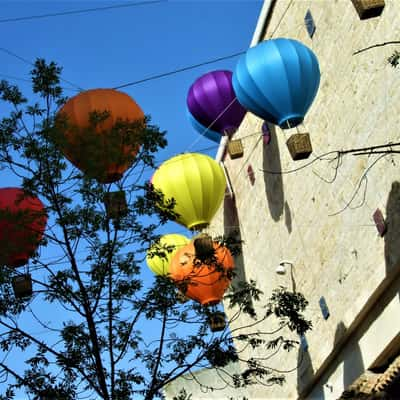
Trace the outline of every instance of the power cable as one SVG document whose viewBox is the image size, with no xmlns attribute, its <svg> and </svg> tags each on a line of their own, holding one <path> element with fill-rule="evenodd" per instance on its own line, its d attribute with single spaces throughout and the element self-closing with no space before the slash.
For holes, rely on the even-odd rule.
<svg viewBox="0 0 400 400">
<path fill-rule="evenodd" d="M 161 166 L 163 162 L 170 160 L 172 156 L 171 156 L 167 158 L 162 160 L 156 160 L 156 164 L 154 168 L 149 166 L 145 166 L 142 171 L 154 170 Z M 205 152 L 209 150 L 217 149 L 220 145 L 218 144 L 210 146 L 196 149 L 192 150 L 192 152 Z M 241 137 L 240 138 L 241 140 L 260 135 L 261 138 L 261 131 L 257 131 Z M 133 172 L 131 176 L 134 176 L 138 175 L 143 172 Z M 181 154 L 185 153 L 185 151 L 177 153 L 177 154 Z M 175 161 L 169 161 L 170 163 L 173 162 L 180 162 L 177 160 Z M 134 185 L 129 185 L 126 187 L 130 187 Z M 276 174 L 279 172 L 271 172 Z M 265 171 L 268 172 L 270 171 Z"/>
<path fill-rule="evenodd" d="M 24 78 L 16 77 L 12 75 L 5 74 L 0 72 L 0 76 L 6 78 L 14 80 L 27 82 L 31 83 L 31 80 L 29 79 Z"/>
<path fill-rule="evenodd" d="M 36 65 L 30 61 L 7 49 L 3 47 L 0 47 L 0 51 L 1 51 L 17 59 L 18 59 L 26 64 L 27 64 L 34 67 Z M 84 89 L 77 85 L 65 79 L 61 78 L 60 79 L 60 80 L 72 86 L 78 90 L 81 91 L 85 90 Z"/>
<path fill-rule="evenodd" d="M 132 7 L 150 4 L 160 3 L 169 1 L 167 0 L 152 0 L 150 1 L 145 1 L 137 2 L 126 4 L 121 4 L 117 5 L 100 7 L 84 9 L 67 11 L 61 12 L 27 16 L 2 19 L 1 18 L 0 23 L 14 22 L 53 17 L 66 15 L 79 14 L 108 10 L 112 9 Z"/>
<path fill-rule="evenodd" d="M 18 77 L 12 75 L 6 74 L 0 72 L 0 77 L 5 77 L 3 78 L 15 81 L 19 81 L 23 82 L 32 83 L 32 80 L 26 78 Z M 79 89 L 70 87 L 63 87 L 63 90 L 77 91 L 81 91 Z"/>
<path fill-rule="evenodd" d="M 202 66 L 214 63 L 221 61 L 239 56 L 245 53 L 247 51 L 240 51 L 242 52 L 235 53 L 230 55 L 217 58 L 211 60 L 181 68 L 168 72 L 155 75 L 135 81 L 130 82 L 128 83 L 113 87 L 113 89 L 119 89 L 124 88 L 129 86 L 133 86 L 138 84 L 153 80 L 172 75 L 182 72 L 197 68 Z"/>
<path fill-rule="evenodd" d="M 57 13 L 51 13 L 47 14 L 30 16 L 11 18 L 0 20 L 0 23 L 11 22 L 34 19 L 57 16 L 91 12 L 106 10 L 111 9 L 158 3 L 166 2 L 169 0 L 152 0 L 154 1 L 138 2 L 127 4 L 122 4 L 118 5 L 77 10 L 68 11 Z M 217 58 L 177 69 L 163 73 L 154 75 L 114 87 L 112 89 L 119 89 L 135 85 L 149 81 L 177 74 L 178 73 L 186 71 L 232 58 L 239 56 L 245 53 L 247 51 L 242 51 L 233 54 Z M 0 47 L 0 50 L 32 66 L 35 66 L 32 62 L 22 57 L 7 49 Z M 65 79 L 61 79 L 61 80 L 81 91 L 85 89 Z"/>
<path fill-rule="evenodd" d="M 203 66 L 215 63 L 221 61 L 233 58 L 242 55 L 247 51 L 242 51 L 240 52 L 234 53 L 226 56 L 220 57 L 210 60 L 177 69 L 167 72 L 154 75 L 134 81 L 116 86 L 111 89 L 119 89 L 158 79 L 169 76 L 173 75 Z M 3 47 L 0 47 L 0 51 L 18 59 L 23 62 L 29 65 L 34 66 L 34 64 L 30 61 Z M 66 83 L 67 83 L 75 88 L 80 91 L 83 91 L 84 89 L 77 85 L 65 79 L 61 78 L 59 79 Z M 165 1 L 161 0 L 159 1 Z"/>
<path fill-rule="evenodd" d="M 237 100 L 236 95 L 234 98 L 217 116 L 208 126 L 204 127 L 203 131 L 199 133 L 204 137 L 207 131 L 209 131 L 212 126 L 220 119 L 234 103 Z M 186 152 L 191 149 L 194 145 L 196 145 L 199 140 L 201 140 L 201 137 L 199 137 L 193 141 L 192 144 L 183 152 Z M 222 134 L 221 137 L 223 136 Z"/>
</svg>

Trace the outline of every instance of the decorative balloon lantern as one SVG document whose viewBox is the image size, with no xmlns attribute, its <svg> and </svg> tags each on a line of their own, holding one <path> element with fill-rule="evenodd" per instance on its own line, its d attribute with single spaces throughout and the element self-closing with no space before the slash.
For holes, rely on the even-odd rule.
<svg viewBox="0 0 400 400">
<path fill-rule="evenodd" d="M 42 203 L 37 197 L 27 196 L 22 189 L 11 187 L 0 189 L 0 264 L 12 267 L 18 267 L 27 263 L 29 259 L 37 248 L 39 242 L 43 236 L 47 220 L 44 207 Z"/>
<path fill-rule="evenodd" d="M 196 239 L 177 251 L 171 262 L 170 271 L 171 278 L 175 281 L 176 285 L 183 291 L 186 296 L 202 304 L 207 306 L 216 304 L 221 301 L 223 296 L 231 281 L 234 264 L 233 258 L 229 250 L 217 242 L 211 242 L 211 246 L 212 254 L 207 254 L 206 247 L 198 246 Z"/>
<path fill-rule="evenodd" d="M 58 138 L 63 152 L 68 160 L 87 175 L 96 179 L 102 183 L 110 183 L 119 180 L 132 163 L 138 151 L 140 145 L 137 132 L 140 128 L 144 127 L 144 113 L 134 100 L 126 94 L 112 89 L 94 89 L 83 92 L 72 98 L 60 109 L 56 119 L 56 125 L 63 136 Z"/>
<path fill-rule="evenodd" d="M 170 264 L 173 257 L 178 250 L 190 242 L 188 238 L 183 235 L 177 234 L 166 234 L 161 237 L 159 241 L 151 246 L 147 252 L 146 259 L 147 264 L 150 269 L 154 274 L 159 275 L 165 276 L 169 274 L 170 270 Z"/>
<path fill-rule="evenodd" d="M 305 115 L 316 95 L 320 80 L 320 72 L 317 58 L 309 48 L 296 40 L 281 38 L 264 41 L 249 49 L 239 60 L 233 75 L 233 87 L 239 101 L 245 108 L 264 120 L 280 126 L 283 129 L 292 128 L 302 123 Z"/>
<path fill-rule="evenodd" d="M 196 230 L 202 229 L 208 225 L 220 206 L 224 197 L 226 186 L 226 181 L 224 173 L 221 166 L 209 156 L 198 153 L 186 153 L 171 158 L 162 164 L 156 171 L 153 176 L 151 181 L 155 189 L 159 190 L 163 193 L 165 202 L 172 198 L 176 201 L 174 210 L 178 215 L 176 222 L 180 223 L 189 229 Z"/>
<path fill-rule="evenodd" d="M 187 105 L 191 118 L 189 117 L 195 129 L 209 138 L 214 141 L 219 142 L 221 139 L 210 132 L 216 132 L 222 135 L 230 135 L 237 130 L 245 115 L 246 111 L 237 100 L 232 85 L 232 71 L 219 70 L 207 73 L 196 80 L 190 88 L 187 97 Z M 204 127 L 208 128 L 212 130 L 207 134 Z"/>
</svg>

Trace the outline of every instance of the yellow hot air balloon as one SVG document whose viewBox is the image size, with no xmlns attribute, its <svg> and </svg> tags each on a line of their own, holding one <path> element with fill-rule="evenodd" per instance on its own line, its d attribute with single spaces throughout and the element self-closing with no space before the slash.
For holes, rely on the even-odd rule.
<svg viewBox="0 0 400 400">
<path fill-rule="evenodd" d="M 171 158 L 165 162 L 157 169 L 152 178 L 152 183 L 155 189 L 161 190 L 166 200 L 173 198 L 176 203 L 174 210 L 179 215 L 176 221 L 189 229 L 198 230 L 207 226 L 219 208 L 223 200 L 226 186 L 226 180 L 222 167 L 213 159 L 206 155 L 198 153 L 186 153 Z"/>
<path fill-rule="evenodd" d="M 186 237 L 179 234 L 166 234 L 160 238 L 159 242 L 152 245 L 147 252 L 146 259 L 148 266 L 153 273 L 157 275 L 166 275 L 169 273 L 170 263 L 173 257 L 178 250 L 189 243 L 191 241 Z M 161 254 L 156 254 L 158 252 Z"/>
</svg>

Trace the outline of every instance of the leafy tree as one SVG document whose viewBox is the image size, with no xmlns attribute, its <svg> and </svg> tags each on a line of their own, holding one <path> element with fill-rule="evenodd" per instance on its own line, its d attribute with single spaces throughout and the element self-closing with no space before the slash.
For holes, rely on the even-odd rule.
<svg viewBox="0 0 400 400">
<path fill-rule="evenodd" d="M 175 218 L 173 198 L 163 210 L 156 207 L 163 194 L 154 191 L 142 177 L 145 168 L 154 168 L 157 150 L 166 146 L 165 134 L 147 120 L 146 126 L 130 126 L 141 146 L 133 166 L 115 186 L 128 195 L 128 209 L 121 217 L 111 218 L 104 209 L 104 199 L 111 190 L 111 185 L 100 184 L 69 165 L 60 150 L 60 125 L 56 123 L 55 112 L 65 101 L 60 83 L 61 67 L 38 59 L 32 72 L 33 94 L 38 101 L 31 105 L 17 87 L 3 80 L 0 84 L 0 94 L 4 109 L 10 112 L 0 121 L 0 167 L 3 173 L 11 173 L 28 194 L 38 196 L 45 204 L 48 217 L 47 229 L 38 251 L 31 259 L 29 266 L 35 291 L 33 296 L 21 298 L 14 293 L 12 283 L 14 277 L 22 274 L 22 270 L 3 266 L 0 271 L 0 348 L 3 353 L 0 359 L 1 399 L 14 399 L 16 391 L 24 390 L 29 399 L 93 399 L 116 400 L 162 398 L 162 389 L 167 384 L 199 367 L 222 369 L 231 362 L 241 362 L 242 373 L 230 377 L 232 387 L 245 386 L 259 380 L 269 383 L 282 383 L 284 377 L 262 363 L 266 353 L 280 349 L 291 350 L 297 343 L 292 334 L 285 338 L 282 332 L 302 334 L 312 326 L 302 315 L 307 303 L 302 295 L 282 288 L 277 289 L 264 308 L 254 306 L 263 295 L 253 283 L 242 282 L 227 294 L 227 302 L 236 318 L 241 314 L 247 314 L 251 322 L 246 326 L 210 334 L 207 320 L 214 310 L 193 302 L 180 303 L 178 290 L 169 279 L 159 277 L 150 285 L 141 281 L 140 274 L 146 250 L 159 237 L 159 226 Z M 269 338 L 258 328 L 259 324 L 273 316 L 277 318 L 280 334 Z M 235 348 L 234 341 L 258 350 L 260 356 L 246 356 Z M 92 119 L 94 125 L 108 114 L 96 113 Z M 223 238 L 229 246 L 233 238 Z M 191 396 L 183 392 L 177 398 Z M 51 256 L 55 251 L 60 257 Z"/>
</svg>

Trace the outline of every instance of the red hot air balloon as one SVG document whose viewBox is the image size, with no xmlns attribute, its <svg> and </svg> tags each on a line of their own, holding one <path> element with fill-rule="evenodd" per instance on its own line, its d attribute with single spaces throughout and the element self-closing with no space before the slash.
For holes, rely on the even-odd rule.
<svg viewBox="0 0 400 400">
<path fill-rule="evenodd" d="M 144 113 L 134 100 L 126 94 L 112 89 L 95 89 L 83 92 L 72 98 L 60 109 L 56 119 L 56 126 L 61 134 L 58 141 L 64 154 L 68 160 L 87 175 L 95 178 L 102 183 L 110 183 L 119 180 L 132 163 L 138 151 L 140 145 L 137 130 L 144 126 Z M 95 111 L 101 114 L 105 112 L 109 115 L 94 126 L 91 117 Z M 133 129 L 126 124 L 136 124 Z"/>
<path fill-rule="evenodd" d="M 42 203 L 37 197 L 27 196 L 21 188 L 0 188 L 0 265 L 6 265 L 12 267 L 18 267 L 26 264 L 36 249 L 43 235 L 47 221 L 47 217 Z"/>
</svg>

